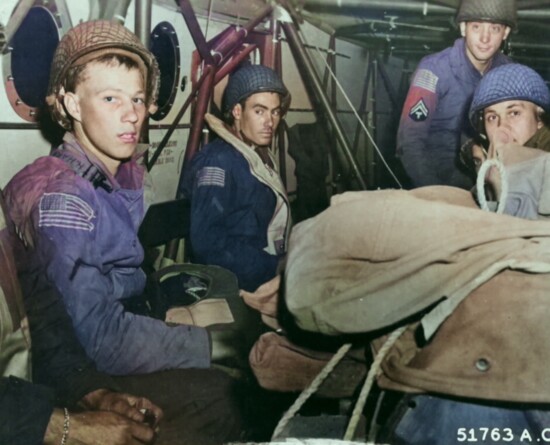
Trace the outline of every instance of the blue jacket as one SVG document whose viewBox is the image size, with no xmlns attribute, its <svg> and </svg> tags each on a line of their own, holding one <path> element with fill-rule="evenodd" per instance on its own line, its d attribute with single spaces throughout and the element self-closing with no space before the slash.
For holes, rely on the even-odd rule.
<svg viewBox="0 0 550 445">
<path fill-rule="evenodd" d="M 268 227 L 273 217 L 277 200 L 274 190 L 252 174 L 250 165 L 242 154 L 229 143 L 220 138 L 206 145 L 195 157 L 189 169 L 185 172 L 182 191 L 191 201 L 191 229 L 190 238 L 194 259 L 198 263 L 218 265 L 232 271 L 237 277 L 241 288 L 253 292 L 258 286 L 274 277 L 277 273 L 278 264 L 282 255 L 269 253 L 265 250 L 268 244 Z M 281 253 L 286 252 L 286 246 L 282 246 Z"/>
<path fill-rule="evenodd" d="M 414 186 L 435 185 L 450 185 L 467 187 L 471 185 L 456 165 L 457 152 L 463 142 L 475 135 L 467 116 L 470 103 L 474 92 L 482 76 L 467 57 L 464 38 L 460 38 L 455 41 L 454 45 L 438 53 L 427 56 L 420 61 L 413 78 L 402 112 L 397 138 L 397 153 L 401 158 L 402 163 Z M 497 52 L 492 61 L 490 69 L 512 61 L 506 56 Z"/>
<path fill-rule="evenodd" d="M 54 284 L 62 296 L 80 341 L 88 354 L 95 362 L 99 370 L 115 375 L 138 374 L 176 368 L 202 368 L 210 366 L 210 347 L 206 329 L 192 326 L 169 327 L 163 321 L 133 314 L 124 310 L 123 301 L 141 296 L 145 285 L 145 275 L 140 266 L 145 255 L 136 234 L 145 210 L 143 192 L 144 169 L 133 160 L 121 164 L 116 177 L 111 176 L 99 161 L 84 152 L 70 133 L 65 139 L 65 143 L 51 156 L 40 158 L 17 174 L 7 186 L 6 195 L 11 215 L 21 235 L 35 246 L 31 249 L 20 249 L 19 271 L 21 279 L 37 285 L 26 290 L 30 294 L 43 291 L 36 279 L 42 272 Z M 92 170 L 101 174 L 89 175 L 91 165 Z"/>
</svg>

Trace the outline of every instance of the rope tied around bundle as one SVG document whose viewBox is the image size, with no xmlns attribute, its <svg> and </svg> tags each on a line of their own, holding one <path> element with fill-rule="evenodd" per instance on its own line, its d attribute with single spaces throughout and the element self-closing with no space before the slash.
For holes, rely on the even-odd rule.
<svg viewBox="0 0 550 445">
<path fill-rule="evenodd" d="M 377 353 L 367 375 L 359 396 L 356 402 L 344 436 L 344 440 L 352 440 L 357 427 L 369 393 L 375 378 L 380 372 L 382 362 L 391 348 L 407 328 L 407 326 L 402 326 L 391 333 L 381 348 Z M 321 371 L 301 394 L 283 416 L 276 427 L 272 435 L 272 440 L 276 439 L 309 398 L 312 395 L 316 392 L 326 378 L 330 374 L 351 348 L 351 343 L 343 344 Z"/>
<path fill-rule="evenodd" d="M 476 186 L 477 197 L 481 209 L 485 211 L 491 211 L 488 205 L 485 190 L 485 178 L 488 171 L 491 167 L 496 167 L 501 179 L 501 189 L 500 196 L 496 198 L 498 203 L 496 211 L 497 214 L 503 214 L 508 194 L 508 180 L 505 168 L 500 159 L 495 158 L 493 159 L 486 159 L 482 164 L 477 175 Z"/>
</svg>

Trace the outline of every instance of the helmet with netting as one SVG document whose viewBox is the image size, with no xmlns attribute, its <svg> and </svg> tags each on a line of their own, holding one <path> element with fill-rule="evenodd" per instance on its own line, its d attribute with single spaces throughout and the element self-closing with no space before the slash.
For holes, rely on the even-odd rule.
<svg viewBox="0 0 550 445">
<path fill-rule="evenodd" d="M 504 24 L 513 29 L 517 28 L 517 5 L 516 0 L 462 0 L 456 18 L 456 22 L 485 21 Z"/>
<path fill-rule="evenodd" d="M 281 108 L 286 111 L 290 103 L 290 94 L 275 71 L 267 66 L 261 65 L 246 65 L 238 69 L 230 75 L 228 83 L 224 92 L 222 105 L 223 113 L 231 112 L 235 105 L 254 94 L 264 92 L 273 92 L 278 93 L 281 97 Z"/>
<path fill-rule="evenodd" d="M 513 64 L 505 64 L 494 69 L 485 74 L 475 91 L 471 104 L 469 114 L 472 123 L 476 128 L 479 123 L 485 108 L 494 104 L 506 101 L 515 100 L 521 100 L 531 102 L 540 107 L 546 111 L 550 111 L 550 92 L 543 78 L 534 70 L 524 65 L 515 63 Z"/>
<path fill-rule="evenodd" d="M 84 22 L 72 28 L 64 35 L 55 51 L 50 72 L 47 100 L 53 119 L 65 128 L 70 129 L 72 124 L 63 107 L 60 93 L 66 90 L 67 75 L 70 69 L 90 62 L 103 56 L 111 55 L 119 55 L 127 57 L 136 62 L 146 83 L 147 103 L 148 107 L 155 104 L 158 96 L 160 72 L 155 56 L 144 46 L 137 36 L 124 26 L 117 22 L 105 20 L 95 20 Z"/>
</svg>

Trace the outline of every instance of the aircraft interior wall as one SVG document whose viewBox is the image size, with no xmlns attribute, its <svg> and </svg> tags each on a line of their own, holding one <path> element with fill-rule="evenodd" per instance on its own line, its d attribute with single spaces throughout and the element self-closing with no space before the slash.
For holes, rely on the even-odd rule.
<svg viewBox="0 0 550 445">
<path fill-rule="evenodd" d="M 8 51 L 0 58 L 4 75 L 4 88 L 0 88 L 0 136 L 4 142 L 0 148 L 2 160 L 0 167 L 0 187 L 4 186 L 18 170 L 39 156 L 47 154 L 51 145 L 40 129 L 36 119 L 21 116 L 20 108 L 26 104 L 16 105 L 13 98 L 9 99 L 6 91 L 15 83 L 9 79 L 15 75 L 9 71 L 12 54 Z M 171 79 L 173 83 L 171 96 L 162 116 L 149 120 L 149 139 L 151 151 L 155 150 L 192 90 L 194 76 L 193 57 L 195 46 L 182 14 L 176 8 L 166 6 L 164 2 L 153 2 L 151 28 L 151 39 L 155 39 L 156 27 L 166 23 L 174 28 L 166 33 L 175 33 L 174 52 L 180 59 L 172 64 L 178 68 L 176 75 Z M 183 160 L 190 124 L 191 110 L 189 106 L 151 171 L 155 194 L 155 201 L 162 201 L 174 198 Z M 282 31 L 276 43 L 281 45 L 283 80 L 290 90 L 293 98 L 292 104 L 286 120 L 289 127 L 302 123 L 311 123 L 316 120 L 299 72 Z M 336 71 L 339 81 L 356 107 L 361 94 L 363 73 L 365 69 L 365 51 L 358 46 L 344 41 L 337 43 Z M 41 0 L 36 0 L 31 11 L 36 15 L 38 9 L 53 22 L 57 22 L 59 38 L 74 24 L 89 18 L 91 14 L 97 13 L 97 5 L 77 0 L 51 0 L 47 8 L 55 10 L 53 14 L 44 13 L 45 5 Z M 305 22 L 302 27 L 303 36 L 320 75 L 326 71 L 324 59 L 328 53 L 329 35 Z M 207 40 L 217 35 L 229 26 L 226 20 L 222 20 L 197 13 L 197 20 Z M 296 189 L 296 181 L 294 175 L 294 160 L 288 154 L 284 157 L 287 189 L 292 196 Z M 134 30 L 135 14 L 135 1 L 131 1 L 128 7 L 125 24 L 129 29 Z M 17 0 L 12 0 L 9 7 L 3 6 L 2 23 L 8 23 L 13 9 L 17 6 Z M 226 80 L 222 80 L 214 92 L 214 101 L 219 105 Z M 38 30 L 29 44 L 40 46 L 43 42 Z M 34 67 L 32 60 L 25 60 L 27 70 L 32 71 Z M 349 108 L 343 100 L 339 98 L 338 107 Z M 259 54 L 252 54 L 252 58 L 258 63 Z M 22 29 L 29 25 L 24 19 Z M 347 122 L 347 111 L 342 119 Z M 29 35 L 29 30 L 25 29 L 22 33 Z M 351 131 L 352 118 L 348 125 Z"/>
</svg>

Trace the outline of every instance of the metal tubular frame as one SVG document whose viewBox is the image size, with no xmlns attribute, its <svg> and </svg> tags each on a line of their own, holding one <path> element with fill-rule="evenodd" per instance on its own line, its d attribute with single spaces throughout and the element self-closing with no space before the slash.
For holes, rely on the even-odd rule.
<svg viewBox="0 0 550 445">
<path fill-rule="evenodd" d="M 327 118 L 332 127 L 340 148 L 339 153 L 342 159 L 342 164 L 347 167 L 347 163 L 352 173 L 352 179 L 356 180 L 359 186 L 363 190 L 367 189 L 366 183 L 354 157 L 348 141 L 341 125 L 335 113 L 332 109 L 330 102 L 322 88 L 322 84 L 315 70 L 315 67 L 308 54 L 299 36 L 294 23 L 281 23 L 294 58 L 299 68 L 299 72 L 307 77 L 303 78 L 309 96 L 313 103 L 315 112 L 321 122 L 325 121 L 325 117 L 321 112 L 322 109 L 325 113 Z"/>
<path fill-rule="evenodd" d="M 184 157 L 182 172 L 198 150 L 204 124 L 204 116 L 208 109 L 214 85 L 217 83 L 255 49 L 257 45 L 250 45 L 246 48 L 241 48 L 247 35 L 273 10 L 272 6 L 267 6 L 261 10 L 257 16 L 253 18 L 242 27 L 238 28 L 231 27 L 223 31 L 215 38 L 207 42 L 198 22 L 189 0 L 179 0 L 180 9 L 196 47 L 198 53 L 202 59 L 203 69 L 202 73 L 196 84 L 151 158 L 147 164 L 147 170 L 151 170 L 178 124 L 192 101 L 197 100 L 193 108 L 190 131 Z M 233 59 L 227 60 L 232 55 Z"/>
<path fill-rule="evenodd" d="M 157 149 L 153 155 L 149 160 L 147 164 L 147 170 L 150 171 L 154 165 L 161 153 L 164 147 L 165 147 L 180 121 L 183 116 L 202 85 L 207 76 L 202 76 L 194 87 L 170 126 L 158 146 Z"/>
<path fill-rule="evenodd" d="M 246 58 L 252 52 L 257 49 L 257 45 L 249 45 L 241 51 L 235 55 L 234 55 L 232 59 L 226 63 L 222 67 L 217 70 L 214 83 L 216 84 L 228 74 Z"/>
<path fill-rule="evenodd" d="M 138 37 L 142 42 L 146 48 L 150 47 L 151 22 L 152 10 L 152 0 L 136 0 L 135 7 L 135 32 Z"/>
<path fill-rule="evenodd" d="M 214 83 L 215 75 L 221 63 L 241 46 L 249 32 L 268 15 L 272 12 L 272 6 L 267 6 L 260 11 L 259 15 L 252 19 L 239 29 L 233 28 L 232 32 L 226 33 L 222 33 L 223 35 L 211 49 L 201 30 L 189 0 L 179 0 L 180 8 L 196 46 L 204 62 L 205 69 L 202 75 L 208 77 L 199 90 L 192 118 L 192 125 L 190 134 L 188 140 L 182 169 L 185 169 L 187 164 L 195 154 L 198 149 L 204 123 L 204 115 L 208 109 Z M 206 70 L 207 66 L 212 66 L 212 70 Z"/>
<path fill-rule="evenodd" d="M 198 150 L 203 132 L 204 116 L 209 106 L 213 88 L 219 81 L 255 49 L 255 44 L 243 49 L 242 45 L 249 32 L 273 11 L 271 6 L 264 7 L 258 15 L 241 28 L 229 28 L 221 32 L 217 37 L 207 42 L 199 25 L 189 0 L 179 0 L 181 12 L 203 63 L 203 71 L 195 86 L 148 163 L 148 169 L 151 170 L 176 127 L 191 103 L 195 100 L 190 132 L 187 143 L 182 170 L 186 167 Z M 327 96 L 313 64 L 298 34 L 295 24 L 282 22 L 281 25 L 294 58 L 304 78 L 304 83 L 316 114 L 320 121 L 329 123 L 337 143 L 337 154 L 344 168 L 351 173 L 350 178 L 356 182 L 360 189 L 366 189 L 367 185 L 363 174 L 359 168 L 353 151 L 336 114 L 335 105 L 336 90 L 333 83 L 333 90 L 330 100 Z M 334 66 L 335 61 L 329 58 L 330 64 Z M 227 60 L 231 56 L 235 56 L 231 60 Z"/>
<path fill-rule="evenodd" d="M 202 84 L 198 91 L 195 106 L 193 112 L 191 129 L 188 138 L 182 169 L 183 170 L 191 159 L 193 158 L 199 146 L 204 123 L 204 115 L 207 113 L 214 85 L 215 71 L 215 67 L 212 65 L 206 65 L 203 73 L 201 77 Z"/>
<path fill-rule="evenodd" d="M 457 11 L 455 7 L 439 5 L 434 5 L 427 2 L 416 2 L 408 0 L 394 0 L 390 1 L 384 0 L 368 0 L 368 8 L 386 11 L 393 10 L 415 12 L 421 13 L 422 15 L 439 14 L 453 14 Z M 304 9 L 316 9 L 323 8 L 324 10 L 333 9 L 343 9 L 338 3 L 333 0 L 305 0 Z M 524 9 L 518 9 L 518 16 L 523 19 L 534 18 L 540 19 L 542 17 L 546 18 L 550 16 L 550 11 L 543 9 L 522 8 Z M 352 9 L 364 8 L 367 3 L 365 0 L 346 0 L 346 8 Z M 536 2 L 532 2 L 534 7 L 540 7 Z"/>
<path fill-rule="evenodd" d="M 369 52 L 369 60 L 362 91 L 361 100 L 360 104 L 357 111 L 361 119 L 365 120 L 365 115 L 367 112 L 367 106 L 369 89 L 373 68 L 370 59 L 371 55 Z M 356 129 L 354 137 L 353 148 L 354 153 L 357 153 L 359 145 L 362 129 L 360 123 L 357 123 Z"/>
</svg>

